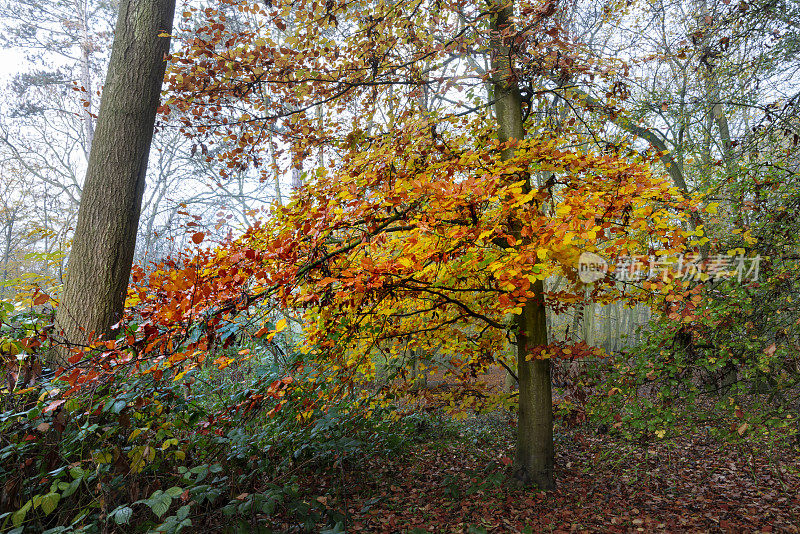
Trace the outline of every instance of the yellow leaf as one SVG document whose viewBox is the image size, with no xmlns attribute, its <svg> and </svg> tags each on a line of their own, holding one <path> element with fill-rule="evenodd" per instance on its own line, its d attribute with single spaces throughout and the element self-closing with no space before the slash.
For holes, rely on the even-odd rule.
<svg viewBox="0 0 800 534">
<path fill-rule="evenodd" d="M 706 211 L 710 214 L 716 214 L 718 210 L 719 204 L 720 203 L 714 202 L 710 203 L 709 203 L 706 209 Z"/>
<path fill-rule="evenodd" d="M 101 451 L 94 455 L 94 459 L 97 464 L 107 464 L 112 462 L 113 458 L 111 452 L 105 452 Z"/>
<path fill-rule="evenodd" d="M 287 324 L 287 322 L 285 318 L 279 320 L 276 324 L 275 328 L 275 332 L 280 332 L 284 330 Z"/>
<path fill-rule="evenodd" d="M 666 433 L 666 431 L 662 429 L 660 430 L 655 431 L 656 436 L 660 439 L 663 439 Z"/>
</svg>

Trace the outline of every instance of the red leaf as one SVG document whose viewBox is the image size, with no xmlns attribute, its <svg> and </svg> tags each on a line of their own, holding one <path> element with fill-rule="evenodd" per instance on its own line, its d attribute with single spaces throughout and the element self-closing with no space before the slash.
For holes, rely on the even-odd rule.
<svg viewBox="0 0 800 534">
<path fill-rule="evenodd" d="M 200 243 L 204 240 L 205 234 L 202 232 L 198 232 L 194 234 L 193 233 L 192 240 L 195 244 L 199 244 Z"/>
<path fill-rule="evenodd" d="M 49 301 L 50 299 L 49 295 L 48 295 L 44 293 L 41 293 L 35 297 L 33 301 L 34 306 L 35 305 L 40 305 L 45 303 Z"/>
</svg>

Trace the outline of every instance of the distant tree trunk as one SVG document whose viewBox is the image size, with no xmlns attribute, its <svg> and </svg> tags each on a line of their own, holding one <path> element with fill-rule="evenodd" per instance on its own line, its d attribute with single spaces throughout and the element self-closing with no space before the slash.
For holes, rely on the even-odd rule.
<svg viewBox="0 0 800 534">
<path fill-rule="evenodd" d="M 614 352 L 614 331 L 612 321 L 613 312 L 612 305 L 610 304 L 604 306 L 604 339 L 603 347 L 607 354 Z"/>
<path fill-rule="evenodd" d="M 292 191 L 296 191 L 303 186 L 303 179 L 302 175 L 303 169 L 303 162 L 304 156 L 301 154 L 293 153 L 291 174 L 292 178 Z"/>
<path fill-rule="evenodd" d="M 93 336 L 102 338 L 112 334 L 112 326 L 121 319 L 134 251 L 149 152 L 166 62 L 170 38 L 158 35 L 171 32 L 176 0 L 121 0 L 112 51 L 80 205 L 75 233 L 65 276 L 64 289 L 56 319 L 56 330 L 64 342 L 53 354 L 54 364 L 63 364 L 71 346 L 86 344 Z"/>
<path fill-rule="evenodd" d="M 77 0 L 76 7 L 79 13 L 81 33 L 80 45 L 81 53 L 80 63 L 81 69 L 81 84 L 85 90 L 84 97 L 86 104 L 83 108 L 84 132 L 84 149 L 87 159 L 90 157 L 91 147 L 95 133 L 94 128 L 94 118 L 92 117 L 93 107 L 93 87 L 91 73 L 91 57 L 93 44 L 89 35 L 89 17 L 88 10 L 89 8 L 87 0 Z"/>
<path fill-rule="evenodd" d="M 13 211 L 8 210 L 8 215 L 5 227 L 6 243 L 3 252 L 3 260 L 2 279 L 0 282 L 0 299 L 5 298 L 6 290 L 6 284 L 9 273 L 8 266 L 11 254 L 13 231 L 15 220 L 15 215 Z"/>
<path fill-rule="evenodd" d="M 540 279 L 533 286 L 534 297 L 526 301 L 522 313 L 517 316 L 517 365 L 519 384 L 519 402 L 518 431 L 513 475 L 521 482 L 527 485 L 532 483 L 545 491 L 555 487 L 553 469 L 554 461 L 550 359 L 526 359 L 533 348 L 547 344 L 546 308 L 543 301 L 544 285 Z M 521 106 L 521 96 L 518 84 L 513 74 L 509 47 L 504 43 L 503 33 L 511 26 L 514 9 L 513 2 L 502 2 L 498 1 L 492 5 L 496 15 L 492 22 L 490 43 L 493 80 L 494 107 L 498 124 L 498 138 L 502 143 L 511 139 L 523 139 L 525 134 Z M 502 155 L 503 159 L 511 159 L 514 149 L 507 149 Z M 511 231 L 518 234 L 520 230 L 516 221 L 511 221 Z"/>
<path fill-rule="evenodd" d="M 279 168 L 275 145 L 273 132 L 269 129 L 269 138 L 268 136 L 269 149 L 275 176 L 276 201 L 279 207 L 283 207 L 283 202 L 281 192 L 280 176 L 281 174 Z"/>
<path fill-rule="evenodd" d="M 580 341 L 580 337 L 582 330 L 582 323 L 584 319 L 584 301 L 575 303 L 571 326 L 568 326 L 569 332 L 566 341 L 573 341 L 577 342 Z"/>
<path fill-rule="evenodd" d="M 588 288 L 585 288 L 582 313 L 583 317 L 582 319 L 580 340 L 584 341 L 587 345 L 594 346 L 595 344 L 595 337 L 594 333 L 595 327 L 595 306 L 589 299 L 589 295 Z"/>
</svg>

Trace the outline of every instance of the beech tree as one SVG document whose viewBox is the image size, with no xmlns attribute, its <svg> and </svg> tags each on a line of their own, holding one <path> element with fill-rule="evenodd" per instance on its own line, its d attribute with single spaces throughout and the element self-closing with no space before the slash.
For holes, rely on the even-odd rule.
<svg viewBox="0 0 800 534">
<path fill-rule="evenodd" d="M 524 483 L 534 483 L 541 489 L 553 489 L 555 485 L 553 474 L 554 455 L 553 442 L 553 418 L 550 367 L 550 360 L 546 358 L 530 360 L 529 355 L 532 348 L 548 345 L 543 279 L 537 279 L 532 286 L 533 293 L 525 302 L 516 318 L 517 372 L 519 387 L 519 414 L 515 468 L 515 476 Z M 513 4 L 499 2 L 493 6 L 494 14 L 491 29 L 491 51 L 493 92 L 495 100 L 494 106 L 498 125 L 498 139 L 503 143 L 512 143 L 502 154 L 503 160 L 514 159 L 514 141 L 522 141 L 525 137 L 522 99 L 518 81 L 514 74 L 511 48 L 507 43 L 513 34 Z M 520 220 L 510 220 L 509 229 L 515 240 L 523 243 L 529 239 L 522 236 Z M 523 172 L 522 194 L 529 195 L 532 189 L 530 172 Z"/>
<path fill-rule="evenodd" d="M 174 0 L 123 0 L 120 4 L 109 67 L 102 95 L 97 125 L 94 134 L 73 243 L 65 277 L 64 288 L 56 319 L 56 328 L 63 343 L 55 356 L 57 363 L 65 363 L 71 347 L 85 345 L 94 337 L 105 337 L 112 333 L 113 327 L 121 318 L 131 268 L 150 146 L 166 63 L 175 4 Z"/>
<path fill-rule="evenodd" d="M 535 73 L 554 77 L 594 75 L 592 65 L 561 39 L 555 2 L 494 2 L 489 5 L 418 1 L 411 6 L 380 2 L 332 2 L 302 7 L 231 0 L 228 4 L 249 15 L 254 24 L 232 27 L 223 8 L 186 9 L 184 17 L 204 21 L 191 24 L 167 77 L 171 87 L 167 108 L 190 136 L 227 146 L 215 155 L 232 170 L 266 161 L 278 140 L 299 169 L 298 158 L 325 149 L 326 157 L 274 218 L 254 227 L 227 252 L 210 257 L 201 277 L 213 276 L 215 288 L 205 291 L 197 274 L 170 274 L 165 284 L 177 291 L 190 279 L 198 295 L 216 295 L 247 285 L 246 296 L 221 307 L 231 312 L 271 295 L 286 309 L 305 310 L 305 350 L 314 357 L 312 383 L 329 384 L 320 399 L 332 399 L 375 377 L 376 363 L 370 355 L 378 349 L 393 359 L 413 350 L 415 368 L 461 376 L 481 371 L 493 363 L 513 369 L 503 350 L 508 336 L 517 346 L 519 431 L 514 469 L 520 482 L 554 488 L 550 358 L 591 353 L 587 346 L 560 349 L 548 345 L 546 307 L 577 299 L 576 265 L 581 251 L 601 250 L 608 258 L 650 246 L 671 250 L 681 239 L 673 227 L 681 218 L 682 194 L 651 173 L 649 165 L 662 154 L 608 155 L 584 142 L 572 143 L 570 129 L 526 135 L 524 123 L 537 92 L 528 87 L 523 101 L 521 87 Z M 191 320 L 191 309 L 166 303 L 163 319 Z M 545 294 L 543 281 L 556 274 L 569 282 L 555 294 Z M 176 363 L 210 343 L 198 341 L 172 355 Z M 593 290 L 593 298 L 620 298 L 612 285 Z M 140 285 L 133 299 L 147 303 L 148 292 Z M 209 313 L 210 300 L 196 305 Z"/>
</svg>

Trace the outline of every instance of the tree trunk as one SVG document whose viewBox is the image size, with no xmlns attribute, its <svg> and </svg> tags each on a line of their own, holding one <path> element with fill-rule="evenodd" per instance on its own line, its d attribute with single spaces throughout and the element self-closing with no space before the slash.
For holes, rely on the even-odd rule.
<svg viewBox="0 0 800 534">
<path fill-rule="evenodd" d="M 0 299 L 4 299 L 6 294 L 6 285 L 9 273 L 8 266 L 10 258 L 13 234 L 13 229 L 16 217 L 15 210 L 13 211 L 7 208 L 8 212 L 8 216 L 5 230 L 6 236 L 6 244 L 3 253 L 3 260 L 2 279 L 0 282 Z"/>
<path fill-rule="evenodd" d="M 546 310 L 543 302 L 544 284 L 539 279 L 532 287 L 534 296 L 526 301 L 522 313 L 517 316 L 517 364 L 519 384 L 519 403 L 518 430 L 514 468 L 514 475 L 517 480 L 527 485 L 532 483 L 544 490 L 554 489 L 555 485 L 553 473 L 554 457 L 552 419 L 552 403 L 549 359 L 527 360 L 532 348 L 547 344 Z M 494 2 L 495 17 L 492 24 L 490 45 L 493 79 L 494 107 L 498 124 L 498 137 L 501 142 L 524 138 L 524 130 L 519 87 L 513 73 L 509 48 L 504 41 L 503 34 L 511 27 L 513 14 L 513 2 Z M 504 160 L 513 157 L 514 149 L 509 148 L 501 155 Z M 511 231 L 519 236 L 518 222 L 510 221 Z"/>
<path fill-rule="evenodd" d="M 514 477 L 525 485 L 533 483 L 540 489 L 546 490 L 555 489 L 554 472 L 553 422 L 550 359 L 539 359 L 527 360 L 530 350 L 535 347 L 546 344 L 547 332 L 545 317 L 545 309 L 540 296 L 543 288 L 540 280 L 533 286 L 537 297 L 527 301 L 519 318 L 517 368 L 519 383 L 519 398 L 518 429 L 514 467 Z"/>
<path fill-rule="evenodd" d="M 83 108 L 84 134 L 85 137 L 83 145 L 85 155 L 87 159 L 90 157 L 91 147 L 95 133 L 94 128 L 94 120 L 92 116 L 93 110 L 93 87 L 91 75 L 91 57 L 93 44 L 89 35 L 88 20 L 89 16 L 88 12 L 89 8 L 87 0 L 77 0 L 76 5 L 80 21 L 81 31 L 80 49 L 81 49 L 80 65 L 81 69 L 81 83 L 86 92 L 83 94 L 86 104 Z"/>
<path fill-rule="evenodd" d="M 595 308 L 594 304 L 588 300 L 588 291 L 584 297 L 583 310 L 583 318 L 581 328 L 581 340 L 585 342 L 588 345 L 595 346 L 595 336 L 594 332 L 595 328 Z"/>
<path fill-rule="evenodd" d="M 72 247 L 65 277 L 64 289 L 56 319 L 56 330 L 61 337 L 62 344 L 53 355 L 56 365 L 64 363 L 71 347 L 85 345 L 94 337 L 102 338 L 112 334 L 112 326 L 121 319 L 132 262 L 148 158 L 157 108 L 166 65 L 165 57 L 169 49 L 169 38 L 158 35 L 171 32 L 176 0 L 121 0 L 108 72 L 101 100 L 98 120 L 89 160 Z"/>
<path fill-rule="evenodd" d="M 509 369 L 513 371 L 513 375 L 511 371 L 506 370 L 503 388 L 503 393 L 511 393 L 517 384 L 518 377 L 517 375 L 516 354 L 514 354 L 515 346 L 507 341 L 506 340 L 503 350 L 503 358 Z"/>
</svg>

